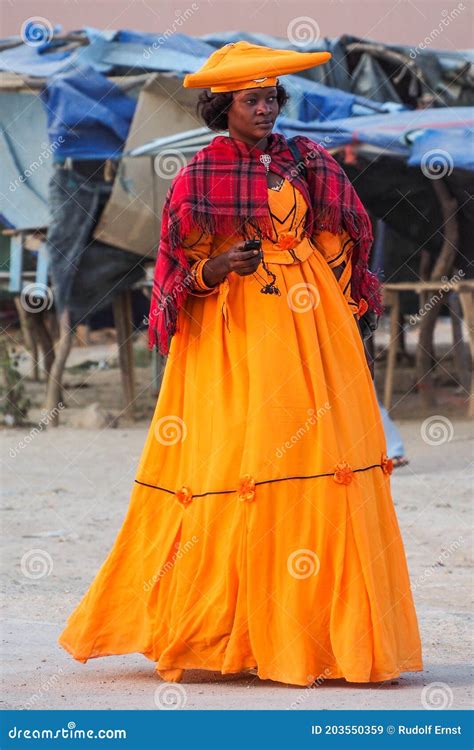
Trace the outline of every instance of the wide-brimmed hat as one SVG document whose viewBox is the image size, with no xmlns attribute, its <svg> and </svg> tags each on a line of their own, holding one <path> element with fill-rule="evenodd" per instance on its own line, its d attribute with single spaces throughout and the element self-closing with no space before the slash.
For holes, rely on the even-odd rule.
<svg viewBox="0 0 474 750">
<path fill-rule="evenodd" d="M 276 86 L 278 76 L 293 73 L 326 63 L 333 56 L 328 52 L 301 52 L 290 50 L 281 50 L 253 44 L 245 41 L 234 42 L 230 43 L 213 52 L 201 68 L 194 73 L 188 74 L 184 77 L 183 84 L 184 88 L 210 88 L 212 93 L 226 92 L 258 87 Z"/>
</svg>

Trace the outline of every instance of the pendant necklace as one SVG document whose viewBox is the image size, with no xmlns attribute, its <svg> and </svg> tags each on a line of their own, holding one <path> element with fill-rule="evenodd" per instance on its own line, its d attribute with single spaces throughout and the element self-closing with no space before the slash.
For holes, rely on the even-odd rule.
<svg viewBox="0 0 474 750">
<path fill-rule="evenodd" d="M 280 290 L 276 284 L 276 276 L 266 265 L 262 257 L 261 263 L 268 276 L 272 277 L 270 283 L 262 284 L 257 277 L 257 273 L 263 279 L 257 270 L 254 275 L 256 279 L 262 286 L 259 292 L 266 294 L 272 294 L 279 295 L 281 294 Z M 265 153 L 260 155 L 259 160 L 264 165 L 267 175 L 268 173 L 270 164 L 272 160 L 271 156 Z"/>
<path fill-rule="evenodd" d="M 267 174 L 269 171 L 269 167 L 272 160 L 271 156 L 269 154 L 263 153 L 265 154 L 261 154 L 259 158 L 264 166 Z"/>
</svg>

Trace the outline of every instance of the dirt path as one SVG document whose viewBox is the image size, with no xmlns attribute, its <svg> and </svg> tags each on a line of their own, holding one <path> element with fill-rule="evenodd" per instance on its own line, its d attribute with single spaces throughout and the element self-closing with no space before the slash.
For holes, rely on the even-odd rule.
<svg viewBox="0 0 474 750">
<path fill-rule="evenodd" d="M 141 655 L 116 656 L 92 660 L 85 665 L 73 661 L 55 642 L 69 613 L 82 596 L 108 552 L 125 515 L 135 472 L 145 439 L 146 425 L 129 429 L 77 430 L 65 427 L 38 433 L 24 447 L 25 432 L 19 429 L 3 431 L 1 438 L 6 458 L 2 472 L 4 490 L 2 575 L 5 595 L 3 606 L 4 684 L 2 707 L 6 708 L 87 709 L 156 709 L 159 705 L 156 691 L 162 684 L 154 672 L 153 663 Z M 204 672 L 187 672 L 175 695 L 189 709 L 278 709 L 423 708 L 425 702 L 456 710 L 470 706 L 469 642 L 471 618 L 472 562 L 469 558 L 472 481 L 469 477 L 469 464 L 472 460 L 472 429 L 468 422 L 459 420 L 441 437 L 422 437 L 420 420 L 400 423 L 411 465 L 394 472 L 392 488 L 406 549 L 422 636 L 425 673 L 404 674 L 392 684 L 354 685 L 337 679 L 310 690 L 264 681 L 249 675 L 225 676 Z M 37 560 L 32 550 L 41 550 Z"/>
</svg>

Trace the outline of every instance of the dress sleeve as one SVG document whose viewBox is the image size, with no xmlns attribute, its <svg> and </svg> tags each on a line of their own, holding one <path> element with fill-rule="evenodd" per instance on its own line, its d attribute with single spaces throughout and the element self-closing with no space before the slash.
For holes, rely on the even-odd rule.
<svg viewBox="0 0 474 750">
<path fill-rule="evenodd" d="M 336 234 L 325 230 L 317 233 L 313 241 L 318 251 L 322 254 L 326 261 L 333 271 L 346 300 L 354 315 L 358 313 L 359 304 L 352 298 L 351 289 L 352 264 L 351 262 L 353 245 L 353 241 L 349 234 L 344 230 L 341 234 Z"/>
<path fill-rule="evenodd" d="M 191 269 L 191 282 L 189 288 L 189 293 L 198 296 L 206 296 L 219 292 L 219 285 L 207 289 L 198 279 L 203 277 L 198 272 L 206 260 L 210 257 L 212 246 L 212 236 L 198 229 L 193 229 L 187 236 L 182 245 L 189 260 Z"/>
</svg>

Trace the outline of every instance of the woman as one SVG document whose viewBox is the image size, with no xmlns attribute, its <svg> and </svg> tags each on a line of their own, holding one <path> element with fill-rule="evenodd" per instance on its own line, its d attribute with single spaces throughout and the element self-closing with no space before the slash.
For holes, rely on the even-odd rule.
<svg viewBox="0 0 474 750">
<path fill-rule="evenodd" d="M 199 110 L 210 128 L 230 131 L 199 152 L 175 178 L 166 197 L 150 315 L 150 344 L 169 354 L 159 397 L 140 463 L 128 512 L 111 552 L 60 637 L 60 642 L 79 662 L 105 655 L 139 652 L 155 662 L 159 675 L 167 681 L 181 681 L 185 669 L 204 669 L 232 673 L 255 669 L 260 678 L 305 686 L 322 677 L 358 682 L 384 681 L 407 671 L 422 671 L 421 647 L 402 540 L 390 493 L 390 467 L 374 388 L 355 319 L 368 308 L 381 311 L 377 281 L 366 268 L 371 232 L 367 214 L 339 165 L 326 151 L 305 137 L 296 139 L 302 163 L 296 163 L 285 138 L 271 132 L 286 95 L 276 76 L 324 63 L 331 55 L 274 50 L 240 41 L 214 52 L 200 71 L 185 78 L 184 85 L 211 89 L 200 97 Z M 260 239 L 260 247 L 245 249 L 244 240 Z"/>
</svg>

